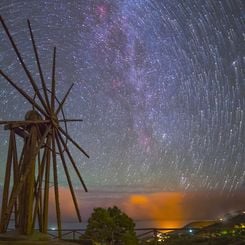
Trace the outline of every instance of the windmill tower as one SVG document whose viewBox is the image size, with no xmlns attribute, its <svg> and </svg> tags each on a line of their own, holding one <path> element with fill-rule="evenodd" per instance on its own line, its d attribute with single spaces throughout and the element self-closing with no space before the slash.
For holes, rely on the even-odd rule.
<svg viewBox="0 0 245 245">
<path fill-rule="evenodd" d="M 38 52 L 29 20 L 27 20 L 33 48 L 41 82 L 40 89 L 27 67 L 2 17 L 0 15 L 0 21 L 5 32 L 30 83 L 35 93 L 33 97 L 28 94 L 4 72 L 0 69 L 0 75 L 11 85 L 30 103 L 31 110 L 26 112 L 24 120 L 16 121 L 0 121 L 0 125 L 4 125 L 5 130 L 9 130 L 9 143 L 5 175 L 0 222 L 0 233 L 4 233 L 7 231 L 11 217 L 14 215 L 15 228 L 22 234 L 30 235 L 33 231 L 37 222 L 40 232 L 46 233 L 48 228 L 49 188 L 49 183 L 53 182 L 54 187 L 56 214 L 57 220 L 58 236 L 61 237 L 61 215 L 59 199 L 59 190 L 57 164 L 57 157 L 59 157 L 63 166 L 78 219 L 81 223 L 81 217 L 75 193 L 66 160 L 69 159 L 70 165 L 76 173 L 86 193 L 87 189 L 74 160 L 67 146 L 68 141 L 87 157 L 90 157 L 67 132 L 67 122 L 82 121 L 81 119 L 65 119 L 63 111 L 63 106 L 71 90 L 73 85 L 69 89 L 61 101 L 56 98 L 56 80 L 55 76 L 56 56 L 56 47 L 53 51 L 51 89 L 48 89 L 43 75 Z M 23 144 L 21 152 L 18 157 L 18 147 L 16 141 L 17 136 L 23 138 Z M 62 129 L 61 122 L 66 126 Z M 58 116 L 62 113 L 62 119 Z"/>
</svg>

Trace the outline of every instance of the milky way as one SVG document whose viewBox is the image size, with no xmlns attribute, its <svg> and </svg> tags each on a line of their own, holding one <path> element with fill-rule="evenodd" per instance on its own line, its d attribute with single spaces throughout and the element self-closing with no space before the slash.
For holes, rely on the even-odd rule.
<svg viewBox="0 0 245 245">
<path fill-rule="evenodd" d="M 69 123 L 69 133 L 89 152 L 91 159 L 87 159 L 71 146 L 74 155 L 88 188 L 111 188 L 119 192 L 125 190 L 194 191 L 204 190 L 230 193 L 245 188 L 245 118 L 244 43 L 244 33 L 245 7 L 244 2 L 237 0 L 178 1 L 174 0 L 96 1 L 54 1 L 2 0 L 0 4 L 0 13 L 4 19 L 36 80 L 40 83 L 27 26 L 26 19 L 30 19 L 40 55 L 45 77 L 50 83 L 52 58 L 52 47 L 57 46 L 57 75 L 58 97 L 62 97 L 71 84 L 76 82 L 65 107 L 66 116 L 72 118 L 83 118 L 83 123 Z M 0 119 L 18 120 L 23 118 L 30 106 L 1 76 L 0 81 Z M 33 95 L 33 91 L 1 26 L 0 33 L 0 67 L 4 71 L 23 88 Z M 1 138 L 0 155 L 1 165 L 0 182 L 3 182 L 4 170 L 7 148 L 7 132 L 1 127 L 0 134 Z M 64 174 L 60 169 L 61 184 L 66 185 Z"/>
</svg>

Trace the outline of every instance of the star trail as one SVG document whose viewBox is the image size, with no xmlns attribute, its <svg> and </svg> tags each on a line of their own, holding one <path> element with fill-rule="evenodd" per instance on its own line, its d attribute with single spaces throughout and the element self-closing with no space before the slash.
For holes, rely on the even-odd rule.
<svg viewBox="0 0 245 245">
<path fill-rule="evenodd" d="M 75 83 L 70 97 L 64 106 L 67 118 L 83 118 L 83 123 L 69 123 L 69 133 L 92 156 L 89 160 L 85 158 L 70 145 L 72 152 L 83 177 L 89 189 L 94 188 L 113 189 L 116 193 L 124 190 L 191 191 L 216 191 L 228 194 L 245 188 L 245 126 L 244 33 L 245 7 L 243 1 L 235 0 L 179 1 L 175 0 L 95 1 L 55 1 L 2 0 L 0 4 L 0 13 L 6 22 L 20 50 L 27 65 L 36 80 L 40 84 L 38 72 L 25 19 L 30 19 L 35 37 L 46 81 L 49 85 L 51 80 L 52 48 L 57 47 L 57 80 L 58 96 L 60 100 L 73 81 Z M 30 105 L 1 76 L 0 81 L 0 120 L 23 120 L 26 111 L 30 109 Z M 30 94 L 34 94 L 5 34 L 2 27 L 0 33 L 0 68 Z M 1 139 L 0 152 L 0 183 L 3 183 L 8 141 L 8 134 L 1 126 L 0 135 Z M 67 186 L 62 170 L 59 176 L 62 185 Z"/>
</svg>

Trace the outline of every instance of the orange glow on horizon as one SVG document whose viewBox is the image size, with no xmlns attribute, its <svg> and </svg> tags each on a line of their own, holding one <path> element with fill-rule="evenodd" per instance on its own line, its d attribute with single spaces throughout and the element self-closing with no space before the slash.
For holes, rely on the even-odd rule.
<svg viewBox="0 0 245 245">
<path fill-rule="evenodd" d="M 182 204 L 184 196 L 184 193 L 176 192 L 162 192 L 160 193 L 131 195 L 124 205 L 124 209 L 129 216 L 138 219 L 152 220 L 156 227 L 167 227 L 176 228 L 182 226 L 185 220 L 185 215 L 184 210 Z"/>
<path fill-rule="evenodd" d="M 130 217 L 134 220 L 138 220 L 149 221 L 150 226 L 158 227 L 165 228 L 163 227 L 172 228 L 177 228 L 183 226 L 187 217 L 185 214 L 183 205 L 184 193 L 178 192 L 158 192 L 160 193 L 138 194 L 133 194 L 128 196 L 121 199 L 119 203 L 108 203 L 108 205 L 102 205 L 98 202 L 98 208 L 99 206 L 103 207 L 116 205 L 126 213 Z M 63 219 L 72 219 L 76 220 L 76 215 L 74 206 L 69 188 L 65 187 L 59 187 L 60 205 L 62 215 Z M 50 196 L 50 213 L 55 219 L 55 202 L 54 191 L 51 187 Z M 81 202 L 79 206 L 85 208 L 84 203 Z"/>
<path fill-rule="evenodd" d="M 142 227 L 171 228 L 176 228 L 181 227 L 187 223 L 194 220 L 201 220 L 214 219 L 232 210 L 239 210 L 243 209 L 245 204 L 244 193 L 242 192 L 237 192 L 236 195 L 229 198 L 218 193 L 208 193 L 208 199 L 207 197 L 207 193 L 203 192 L 183 193 L 185 192 L 167 192 L 145 193 L 134 193 L 125 194 L 120 196 L 105 192 L 92 192 L 84 194 L 80 191 L 76 193 L 79 207 L 83 220 L 86 221 L 90 216 L 93 208 L 98 207 L 106 208 L 116 206 L 120 208 L 124 212 L 135 221 L 137 227 L 142 225 Z M 76 222 L 77 220 L 76 214 L 70 191 L 68 187 L 59 187 L 60 204 L 62 220 L 64 222 L 68 220 Z M 55 200 L 53 188 L 50 188 L 50 206 L 49 211 L 50 217 L 54 220 L 56 219 L 55 206 Z"/>
<path fill-rule="evenodd" d="M 152 223 L 154 223 L 154 227 L 159 228 L 179 228 L 183 227 L 186 223 L 186 221 L 184 220 L 177 220 L 171 221 L 171 220 L 169 221 L 165 220 L 167 221 L 162 220 L 164 221 L 158 220 L 156 220 Z"/>
<path fill-rule="evenodd" d="M 135 205 L 139 205 L 143 204 L 143 205 L 148 203 L 148 201 L 149 201 L 147 197 L 142 195 L 132 195 L 130 198 L 131 203 Z"/>
</svg>

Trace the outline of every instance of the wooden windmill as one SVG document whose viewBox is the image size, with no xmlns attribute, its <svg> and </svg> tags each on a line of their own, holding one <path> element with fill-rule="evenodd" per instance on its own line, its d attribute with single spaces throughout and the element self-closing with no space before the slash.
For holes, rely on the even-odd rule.
<svg viewBox="0 0 245 245">
<path fill-rule="evenodd" d="M 24 121 L 0 121 L 0 124 L 5 125 L 4 129 L 9 130 L 9 143 L 4 184 L 0 222 L 0 233 L 5 233 L 9 225 L 11 217 L 14 216 L 15 227 L 22 234 L 31 234 L 37 223 L 40 232 L 46 233 L 48 228 L 48 217 L 50 182 L 53 182 L 54 189 L 58 234 L 61 237 L 61 219 L 59 197 L 57 162 L 58 154 L 62 164 L 67 180 L 78 219 L 81 223 L 81 217 L 77 201 L 66 161 L 67 158 L 75 171 L 86 192 L 87 189 L 80 174 L 75 162 L 67 146 L 67 141 L 71 142 L 80 151 L 88 158 L 88 154 L 68 135 L 66 124 L 73 121 L 83 121 L 79 119 L 65 119 L 63 111 L 63 106 L 70 92 L 73 84 L 60 102 L 56 96 L 56 81 L 55 77 L 56 55 L 56 47 L 53 52 L 51 89 L 48 89 L 42 71 L 38 53 L 30 23 L 27 20 L 29 29 L 37 66 L 39 72 L 41 83 L 40 89 L 34 80 L 23 59 L 1 15 L 0 20 L 4 30 L 35 93 L 33 97 L 28 94 L 21 88 L 4 72 L 0 69 L 0 75 L 22 95 L 29 102 L 32 109 L 26 113 Z M 20 155 L 17 148 L 16 137 L 23 137 L 23 146 Z M 59 113 L 62 113 L 63 118 L 59 121 Z M 65 126 L 65 130 L 60 126 L 61 121 Z"/>
</svg>

